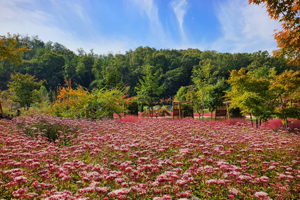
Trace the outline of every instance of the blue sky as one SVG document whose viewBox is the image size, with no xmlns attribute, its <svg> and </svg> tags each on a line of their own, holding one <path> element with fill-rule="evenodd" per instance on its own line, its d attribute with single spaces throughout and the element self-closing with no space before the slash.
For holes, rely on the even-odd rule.
<svg viewBox="0 0 300 200">
<path fill-rule="evenodd" d="M 249 5 L 247 0 L 0 0 L 0 35 L 4 35 L 8 32 L 31 36 L 36 35 L 45 42 L 49 41 L 58 42 L 75 52 L 77 48 L 83 48 L 87 53 L 92 48 L 96 54 L 123 53 L 130 49 L 134 49 L 140 46 L 147 46 L 159 49 L 178 49 L 197 48 L 201 50 L 215 50 L 219 52 L 228 52 L 232 53 L 243 52 L 251 53 L 260 50 L 266 50 L 270 52 L 276 48 L 276 42 L 273 37 L 274 29 L 281 29 L 280 23 L 269 18 L 265 9 L 261 6 Z"/>
</svg>

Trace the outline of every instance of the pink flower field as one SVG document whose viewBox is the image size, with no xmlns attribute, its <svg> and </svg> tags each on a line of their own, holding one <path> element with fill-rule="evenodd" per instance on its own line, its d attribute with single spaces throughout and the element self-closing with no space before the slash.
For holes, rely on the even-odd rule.
<svg viewBox="0 0 300 200">
<path fill-rule="evenodd" d="M 239 123 L 232 125 L 226 122 L 214 121 L 203 122 L 191 119 L 178 120 L 156 119 L 142 119 L 94 121 L 63 119 L 47 116 L 34 116 L 36 117 L 17 118 L 10 121 L 4 120 L 0 121 L 0 199 L 45 199 L 49 200 L 64 199 L 152 199 L 156 200 L 199 199 L 300 199 L 300 136 L 293 134 L 289 134 L 283 131 L 275 132 L 268 128 L 254 129 L 245 124 Z"/>
</svg>

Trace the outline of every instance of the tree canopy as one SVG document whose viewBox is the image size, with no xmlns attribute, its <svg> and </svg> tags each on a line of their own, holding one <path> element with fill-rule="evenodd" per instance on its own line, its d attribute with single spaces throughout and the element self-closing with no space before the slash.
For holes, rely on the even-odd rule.
<svg viewBox="0 0 300 200">
<path fill-rule="evenodd" d="M 19 103 L 20 105 L 28 110 L 31 106 L 32 103 L 40 99 L 38 90 L 42 85 L 44 81 L 38 81 L 35 77 L 28 74 L 22 75 L 24 74 L 17 73 L 13 75 L 11 75 L 12 80 L 8 85 L 9 89 L 15 93 L 12 100 Z"/>
<path fill-rule="evenodd" d="M 159 82 L 160 70 L 157 70 L 154 74 L 152 71 L 150 67 L 151 66 L 147 66 L 146 72 L 142 79 L 139 80 L 139 82 L 135 88 L 137 93 L 137 97 L 146 101 L 151 105 L 151 101 L 152 102 L 157 99 L 164 89 L 164 85 L 159 85 Z"/>
</svg>

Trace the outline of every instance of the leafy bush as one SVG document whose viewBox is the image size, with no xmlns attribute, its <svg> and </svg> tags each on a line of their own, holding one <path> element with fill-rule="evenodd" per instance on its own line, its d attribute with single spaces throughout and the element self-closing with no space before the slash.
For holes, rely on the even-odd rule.
<svg viewBox="0 0 300 200">
<path fill-rule="evenodd" d="M 283 123 L 281 119 L 272 119 L 274 120 L 269 120 L 265 123 L 262 124 L 263 127 L 267 127 L 272 129 L 273 130 L 277 131 L 280 130 L 285 129 L 285 125 Z M 288 121 L 288 125 L 287 126 L 289 131 L 292 132 L 299 133 L 300 127 L 300 120 L 293 120 L 289 119 Z"/>
<path fill-rule="evenodd" d="M 182 113 L 183 117 L 192 116 L 193 116 L 194 111 L 193 106 L 192 104 L 183 103 L 182 106 L 183 106 L 183 110 Z"/>
<path fill-rule="evenodd" d="M 243 114 L 241 112 L 240 108 L 236 107 L 237 108 L 229 108 L 229 112 L 230 118 L 243 118 Z"/>
<path fill-rule="evenodd" d="M 132 115 L 136 115 L 137 117 L 139 109 L 138 107 L 138 103 L 136 102 L 131 102 L 127 104 L 127 114 Z"/>
<path fill-rule="evenodd" d="M 59 88 L 57 100 L 51 106 L 47 113 L 54 116 L 63 117 L 70 118 L 68 117 L 74 118 L 97 119 L 108 118 L 112 119 L 114 113 L 118 114 L 120 118 L 121 116 L 120 114 L 125 112 L 124 106 L 126 102 L 124 98 L 125 96 L 125 90 L 113 89 L 109 90 L 99 89 L 93 90 L 91 93 L 81 87 L 79 87 L 75 90 L 70 87 L 69 83 L 67 88 L 63 87 Z"/>
<path fill-rule="evenodd" d="M 156 117 L 160 116 L 161 117 L 167 116 L 171 116 L 170 112 L 169 114 L 169 110 L 170 109 L 166 108 L 161 107 L 163 108 L 158 107 L 160 108 L 153 109 L 153 116 Z M 150 109 L 145 110 L 142 114 L 142 117 L 147 117 L 151 116 L 151 114 L 152 110 Z"/>
</svg>

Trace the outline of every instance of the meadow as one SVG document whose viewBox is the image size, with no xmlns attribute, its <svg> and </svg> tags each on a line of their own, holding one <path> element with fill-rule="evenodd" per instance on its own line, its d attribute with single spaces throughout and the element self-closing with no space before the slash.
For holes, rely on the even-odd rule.
<svg viewBox="0 0 300 200">
<path fill-rule="evenodd" d="M 49 200 L 64 199 L 143 199 L 166 200 L 189 199 L 193 200 L 200 199 L 300 199 L 300 138 L 297 134 L 289 133 L 280 130 L 276 132 L 268 128 L 255 129 L 247 124 L 238 122 L 232 126 L 229 122 L 201 121 L 189 119 L 178 120 L 156 119 L 144 119 L 129 117 L 118 120 L 100 120 L 96 121 L 76 120 L 39 115 L 0 121 L 0 199 L 45 199 Z"/>
</svg>

